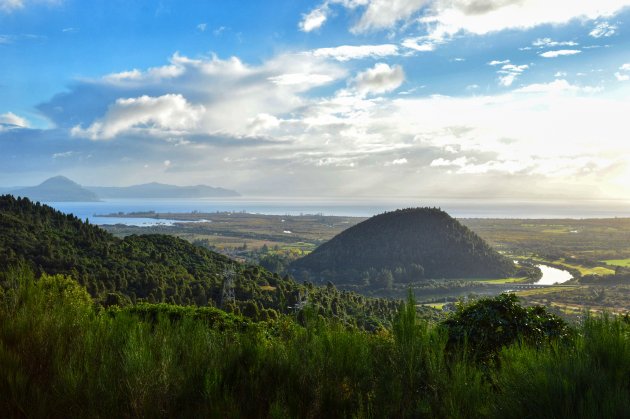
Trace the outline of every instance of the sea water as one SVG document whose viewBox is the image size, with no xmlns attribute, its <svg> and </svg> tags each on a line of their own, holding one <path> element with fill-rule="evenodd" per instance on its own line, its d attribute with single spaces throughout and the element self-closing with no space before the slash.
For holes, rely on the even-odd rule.
<svg viewBox="0 0 630 419">
<path fill-rule="evenodd" d="M 380 199 L 326 198 L 321 199 L 305 198 L 242 198 L 184 199 L 111 199 L 98 202 L 51 202 L 47 204 L 65 213 L 71 213 L 82 219 L 87 219 L 94 224 L 120 224 L 148 226 L 162 224 L 169 225 L 178 221 L 166 219 L 124 217 L 128 213 L 153 211 L 157 213 L 186 213 L 243 212 L 274 215 L 296 215 L 315 214 L 345 216 L 368 217 L 400 208 L 419 207 L 438 207 L 457 218 L 528 218 L 532 219 L 559 218 L 597 218 L 630 217 L 630 204 L 623 202 L 584 201 L 579 203 L 571 202 L 528 202 L 493 200 L 395 199 L 386 200 Z M 102 217 L 101 215 L 121 213 L 116 217 Z"/>
</svg>

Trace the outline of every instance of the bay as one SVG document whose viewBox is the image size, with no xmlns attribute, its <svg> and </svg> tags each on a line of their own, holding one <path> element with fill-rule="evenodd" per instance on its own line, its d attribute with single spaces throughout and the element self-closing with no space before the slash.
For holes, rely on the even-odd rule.
<svg viewBox="0 0 630 419">
<path fill-rule="evenodd" d="M 527 218 L 531 219 L 558 218 L 606 218 L 630 216 L 630 204 L 621 201 L 545 202 L 502 200 L 471 200 L 425 199 L 333 198 L 262 198 L 240 197 L 239 198 L 189 199 L 112 199 L 99 202 L 51 202 L 47 204 L 65 213 L 71 213 L 84 220 L 88 218 L 91 223 L 100 225 L 111 224 L 122 224 L 147 226 L 159 224 L 173 224 L 175 220 L 147 218 L 136 218 L 124 217 L 125 213 L 153 211 L 157 213 L 186 213 L 243 212 L 274 215 L 294 215 L 313 214 L 366 217 L 401 208 L 425 206 L 438 207 L 457 218 Z M 122 215 L 115 218 L 97 216 L 111 213 Z"/>
</svg>

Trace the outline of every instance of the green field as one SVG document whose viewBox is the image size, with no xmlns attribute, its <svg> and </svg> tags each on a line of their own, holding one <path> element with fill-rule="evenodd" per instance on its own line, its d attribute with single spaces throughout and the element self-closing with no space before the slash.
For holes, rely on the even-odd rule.
<svg viewBox="0 0 630 419">
<path fill-rule="evenodd" d="M 511 278 L 489 279 L 473 280 L 474 282 L 478 282 L 486 284 L 499 284 L 518 283 L 525 282 L 529 279 L 525 277 L 509 277 Z"/>
<path fill-rule="evenodd" d="M 609 265 L 625 267 L 630 267 L 630 258 L 626 258 L 628 259 L 613 259 L 601 261 Z"/>
<path fill-rule="evenodd" d="M 581 275 L 601 275 L 599 276 L 608 275 L 612 275 L 615 273 L 614 269 L 609 269 L 611 268 L 601 266 L 589 267 L 584 266 L 577 264 L 568 263 L 562 259 L 556 261 L 552 261 L 552 263 L 564 266 L 571 269 L 577 269 Z"/>
</svg>

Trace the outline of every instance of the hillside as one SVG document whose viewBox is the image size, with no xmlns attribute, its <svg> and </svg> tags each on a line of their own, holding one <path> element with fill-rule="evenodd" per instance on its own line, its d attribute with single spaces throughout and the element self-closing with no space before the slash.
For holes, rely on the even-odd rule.
<svg viewBox="0 0 630 419">
<path fill-rule="evenodd" d="M 50 202 L 95 202 L 99 201 L 99 197 L 95 193 L 84 188 L 78 184 L 63 176 L 57 176 L 49 179 L 36 186 L 11 190 L 11 193 L 15 196 L 27 197 L 35 201 Z"/>
<path fill-rule="evenodd" d="M 315 305 L 322 316 L 334 316 L 371 327 L 388 318 L 396 310 L 397 302 L 370 299 L 354 294 L 340 292 L 331 287 L 321 288 L 298 284 L 288 277 L 283 278 L 257 266 L 246 266 L 224 256 L 175 237 L 162 235 L 130 236 L 120 239 L 97 227 L 43 205 L 8 195 L 0 197 L 0 267 L 9 267 L 24 262 L 38 273 L 67 274 L 86 287 L 91 296 L 104 305 L 142 302 L 164 302 L 184 305 L 221 306 L 224 280 L 230 275 L 233 279 L 234 302 L 228 301 L 228 309 L 242 312 L 256 318 L 292 311 L 301 302 Z"/>
<path fill-rule="evenodd" d="M 384 213 L 373 217 L 344 231 L 306 256 L 293 262 L 290 268 L 298 277 L 319 281 L 331 281 L 337 284 L 357 284 L 376 287 L 386 287 L 393 282 L 408 282 L 426 278 L 466 278 L 485 277 L 489 278 L 509 276 L 514 270 L 513 263 L 495 251 L 481 238 L 443 211 L 433 208 L 413 208 Z"/>
</svg>

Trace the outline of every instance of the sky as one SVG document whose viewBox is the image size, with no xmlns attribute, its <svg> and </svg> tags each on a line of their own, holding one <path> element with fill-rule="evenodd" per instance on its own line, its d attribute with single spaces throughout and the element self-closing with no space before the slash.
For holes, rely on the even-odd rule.
<svg viewBox="0 0 630 419">
<path fill-rule="evenodd" d="M 203 184 L 232 188 L 248 196 L 323 197 L 398 197 L 543 200 L 630 199 L 630 0 L 349 0 L 287 1 L 0 0 L 0 186 L 31 186 L 58 174 L 88 186 L 130 185 L 156 181 L 181 185 Z"/>
</svg>

